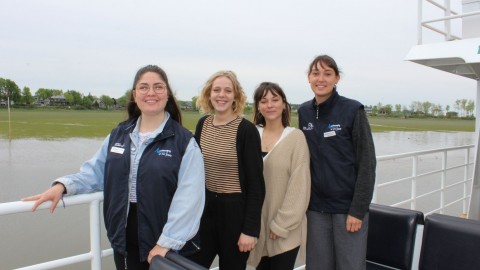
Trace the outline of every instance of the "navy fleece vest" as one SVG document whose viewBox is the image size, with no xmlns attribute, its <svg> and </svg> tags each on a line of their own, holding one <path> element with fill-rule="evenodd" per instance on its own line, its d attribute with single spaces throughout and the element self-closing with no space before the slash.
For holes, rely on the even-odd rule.
<svg viewBox="0 0 480 270">
<path fill-rule="evenodd" d="M 306 102 L 299 107 L 299 127 L 305 134 L 310 151 L 311 159 L 311 166 L 312 189 L 309 208 L 311 210 L 328 213 L 348 213 L 353 196 L 357 176 L 356 157 L 353 146 L 352 137 L 353 123 L 358 111 L 362 106 L 359 102 L 340 96 L 335 90 L 331 97 L 323 103 L 316 105 L 314 100 Z"/>
<path fill-rule="evenodd" d="M 167 219 L 170 205 L 177 186 L 178 174 L 181 162 L 187 146 L 193 135 L 170 117 L 163 130 L 145 149 L 140 160 L 137 175 L 137 202 L 140 258 L 145 261 L 149 251 L 154 247 L 160 236 Z M 130 169 L 131 142 L 130 133 L 135 129 L 136 118 L 122 123 L 111 132 L 108 149 L 108 153 L 105 166 L 104 185 L 104 218 L 108 237 L 114 250 L 125 255 L 126 243 L 126 224 L 129 198 L 129 186 L 128 181 Z"/>
</svg>

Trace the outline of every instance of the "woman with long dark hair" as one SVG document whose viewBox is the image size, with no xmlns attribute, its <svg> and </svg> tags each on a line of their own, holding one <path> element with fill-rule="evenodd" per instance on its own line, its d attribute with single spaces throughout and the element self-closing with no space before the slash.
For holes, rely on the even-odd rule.
<svg viewBox="0 0 480 270">
<path fill-rule="evenodd" d="M 204 204 L 204 167 L 202 154 L 191 133 L 181 126 L 181 114 L 165 73 L 162 69 L 154 65 L 149 65 L 140 69 L 135 77 L 129 102 L 127 106 L 128 119 L 113 129 L 93 158 L 83 164 L 78 173 L 59 178 L 54 181 L 51 188 L 41 194 L 25 198 L 24 201 L 36 201 L 32 209 L 33 211 L 44 202 L 52 200 L 51 213 L 62 196 L 100 191 L 104 191 L 104 217 L 107 234 L 114 252 L 114 258 L 117 269 L 143 269 L 148 270 L 150 262 L 155 255 L 164 256 L 170 250 L 181 251 L 183 247 L 198 231 Z"/>
</svg>

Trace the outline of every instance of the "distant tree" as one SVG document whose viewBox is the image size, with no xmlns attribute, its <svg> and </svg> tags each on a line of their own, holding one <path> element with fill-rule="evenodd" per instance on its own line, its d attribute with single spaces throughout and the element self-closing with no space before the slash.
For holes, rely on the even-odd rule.
<svg viewBox="0 0 480 270">
<path fill-rule="evenodd" d="M 64 96 L 70 104 L 75 105 L 82 105 L 83 98 L 83 94 L 80 93 L 80 92 L 73 90 L 69 90 L 65 92 Z"/>
<path fill-rule="evenodd" d="M 82 101 L 82 106 L 88 109 L 91 109 L 93 107 L 96 100 L 96 97 L 91 95 L 90 92 L 87 96 L 83 96 Z M 97 104 L 97 109 L 98 107 L 98 102 Z"/>
<path fill-rule="evenodd" d="M 25 104 L 31 104 L 33 101 L 33 97 L 32 95 L 29 87 L 24 87 L 22 91 L 22 98 Z"/>
<path fill-rule="evenodd" d="M 461 105 L 462 101 L 459 99 L 458 98 L 455 102 L 454 107 L 454 109 L 458 111 L 461 116 L 461 112 L 462 108 Z"/>
<path fill-rule="evenodd" d="M 397 114 L 400 114 L 402 110 L 402 105 L 400 104 L 396 104 L 395 106 L 395 110 Z"/>
<path fill-rule="evenodd" d="M 434 116 L 438 116 L 442 115 L 443 111 L 442 113 L 442 106 L 439 104 L 432 104 L 431 109 L 431 111 Z"/>
<path fill-rule="evenodd" d="M 413 101 L 410 106 L 412 112 L 416 114 L 420 112 L 424 112 L 423 111 L 422 103 L 418 101 Z"/>
<path fill-rule="evenodd" d="M 393 108 L 391 104 L 386 104 L 388 105 L 383 106 L 383 110 L 386 115 L 391 115 L 393 110 Z"/>
<path fill-rule="evenodd" d="M 433 104 L 428 101 L 426 101 L 421 104 L 422 106 L 422 110 L 426 116 L 427 115 L 428 115 L 430 111 Z"/>
<path fill-rule="evenodd" d="M 196 103 L 198 98 L 198 96 L 193 96 L 192 99 L 192 109 L 197 110 L 198 110 Z"/>
<path fill-rule="evenodd" d="M 473 113 L 475 109 L 475 105 L 473 100 L 468 100 L 468 102 L 466 104 L 465 109 L 467 113 L 467 116 L 472 115 L 473 115 Z"/>
<path fill-rule="evenodd" d="M 130 90 L 126 90 L 126 93 L 125 91 L 124 95 L 117 99 L 117 107 L 126 107 L 127 105 L 127 101 L 128 103 L 131 94 L 131 90 L 129 89 Z"/>
<path fill-rule="evenodd" d="M 112 98 L 106 95 L 102 95 L 100 98 L 100 100 L 105 104 L 107 111 L 113 104 Z"/>
<path fill-rule="evenodd" d="M 461 107 L 463 112 L 464 112 L 463 116 L 467 116 L 468 113 L 466 109 L 466 105 L 468 101 L 466 100 L 468 99 L 462 99 L 461 102 Z"/>
<path fill-rule="evenodd" d="M 39 100 L 46 100 L 53 96 L 53 90 L 44 88 L 40 88 L 35 92 L 35 96 L 37 96 Z"/>
<path fill-rule="evenodd" d="M 450 110 L 450 106 L 448 105 L 446 105 L 445 109 L 447 114 Z"/>
<path fill-rule="evenodd" d="M 0 99 L 7 100 L 7 94 L 9 95 L 9 99 L 15 103 L 21 103 L 22 99 L 22 97 L 20 89 L 14 81 L 7 79 L 0 78 Z"/>
</svg>

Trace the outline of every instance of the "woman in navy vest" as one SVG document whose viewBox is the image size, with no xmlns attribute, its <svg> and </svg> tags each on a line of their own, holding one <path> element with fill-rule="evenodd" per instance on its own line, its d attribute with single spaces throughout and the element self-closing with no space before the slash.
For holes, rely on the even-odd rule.
<svg viewBox="0 0 480 270">
<path fill-rule="evenodd" d="M 41 194 L 22 199 L 26 201 L 35 200 L 33 211 L 43 202 L 52 201 L 51 211 L 52 213 L 62 196 L 100 191 L 104 191 L 104 218 L 108 237 L 114 251 L 114 259 L 117 269 L 147 269 L 154 255 L 164 256 L 170 250 L 180 250 L 198 231 L 204 204 L 204 189 L 205 183 L 203 157 L 199 148 L 191 133 L 181 126 L 181 114 L 165 73 L 160 67 L 149 65 L 140 69 L 135 77 L 127 109 L 129 118 L 118 125 L 104 141 L 101 147 L 93 158 L 83 164 L 78 173 L 62 177 L 54 181 L 51 188 Z"/>
<path fill-rule="evenodd" d="M 308 80 L 314 95 L 313 99 L 302 104 L 298 111 L 299 119 L 299 127 L 304 132 L 309 146 L 311 161 L 311 195 L 307 215 L 307 248 L 306 265 L 307 269 L 324 269 L 328 270 L 341 269 L 350 270 L 365 269 L 366 263 L 366 250 L 368 226 L 368 212 L 373 193 L 375 177 L 376 159 L 372 135 L 366 114 L 362 105 L 357 101 L 340 96 L 337 91 L 337 84 L 340 79 L 339 69 L 334 59 L 326 55 L 322 55 L 315 58 L 309 66 Z"/>
</svg>

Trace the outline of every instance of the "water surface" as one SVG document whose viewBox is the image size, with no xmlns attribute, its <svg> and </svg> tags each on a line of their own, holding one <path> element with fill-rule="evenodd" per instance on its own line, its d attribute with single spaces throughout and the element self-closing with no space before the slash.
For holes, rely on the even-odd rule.
<svg viewBox="0 0 480 270">
<path fill-rule="evenodd" d="M 46 211 L 0 216 L 0 234 L 1 244 L 0 263 L 1 269 L 10 269 L 87 252 L 89 248 L 88 206 L 76 206 L 65 209 L 58 209 L 52 216 Z M 50 186 L 51 182 L 58 177 L 78 171 L 81 164 L 95 153 L 101 145 L 103 138 L 92 139 L 75 138 L 63 140 L 51 140 L 47 141 L 33 139 L 9 140 L 0 140 L 0 182 L 3 186 L 0 190 L 0 202 L 16 201 L 23 197 L 41 192 Z M 441 132 L 386 132 L 384 133 L 373 133 L 377 156 L 433 149 L 443 147 L 466 145 L 474 144 L 474 133 L 468 132 L 447 133 Z M 388 172 L 377 171 L 377 181 L 381 181 L 380 177 L 387 177 L 389 173 L 402 173 L 401 171 L 386 168 Z M 68 267 L 68 269 L 90 269 L 90 263 L 84 263 Z M 104 269 L 113 269 L 112 257 L 107 257 L 104 261 Z M 103 238 L 103 248 L 109 247 L 108 241 Z"/>
</svg>

